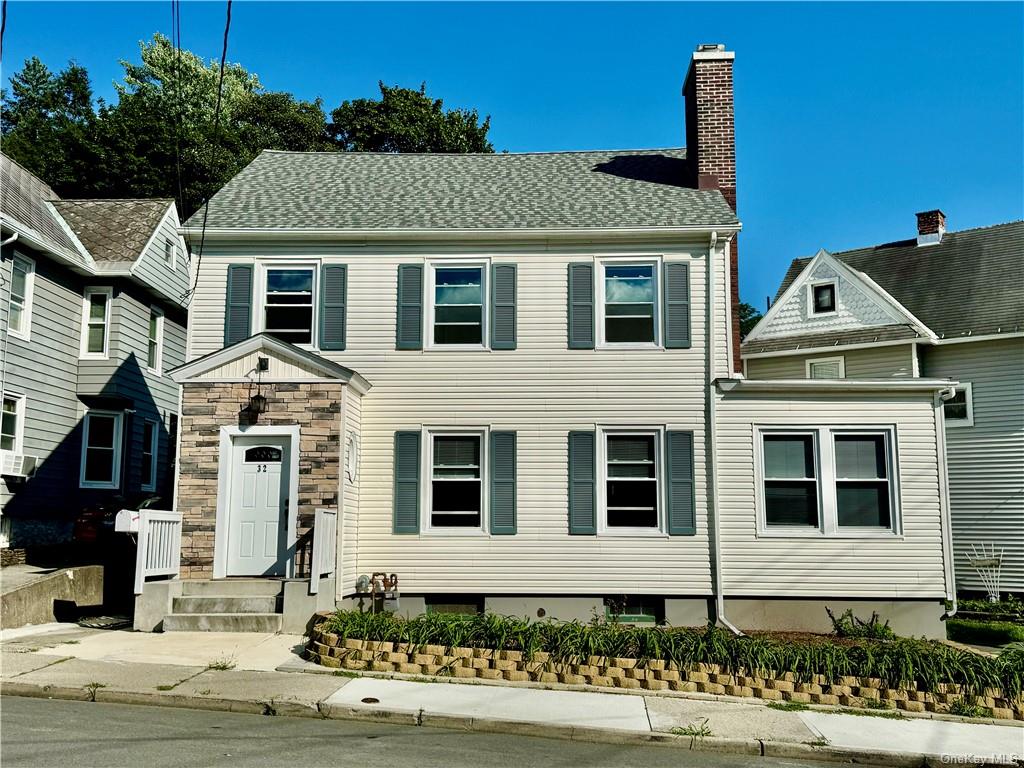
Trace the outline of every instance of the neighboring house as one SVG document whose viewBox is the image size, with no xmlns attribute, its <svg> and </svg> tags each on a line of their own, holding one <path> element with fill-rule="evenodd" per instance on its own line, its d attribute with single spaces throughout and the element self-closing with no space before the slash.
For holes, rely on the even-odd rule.
<svg viewBox="0 0 1024 768">
<path fill-rule="evenodd" d="M 732 247 L 736 232 L 731 52 L 703 45 L 693 57 L 685 88 L 688 149 L 461 155 L 264 152 L 209 200 L 209 208 L 183 225 L 189 237 L 206 239 L 190 310 L 188 362 L 172 374 L 182 385 L 181 457 L 176 508 L 183 517 L 180 581 L 146 583 L 136 616 L 139 629 L 240 627 L 236 617 L 205 615 L 201 595 L 222 598 L 261 588 L 231 576 L 302 577 L 309 534 L 338 564 L 328 603 L 354 604 L 361 575 L 397 574 L 402 612 L 469 610 L 587 620 L 608 606 L 633 618 L 696 625 L 713 618 L 747 627 L 828 628 L 824 606 L 880 612 L 902 630 L 937 635 L 950 581 L 934 393 L 943 382 L 744 382 L 733 375 Z M 286 627 L 297 582 L 268 583 L 265 598 L 283 595 Z M 851 501 L 846 475 L 871 476 L 869 489 Z M 826 470 L 824 458 L 834 456 L 846 474 Z M 311 614 L 310 602 L 298 602 L 302 625 Z"/>
<path fill-rule="evenodd" d="M 954 396 L 944 402 L 957 586 L 968 591 L 985 588 L 970 562 L 976 552 L 1003 551 L 1001 587 L 1005 591 L 1024 593 L 1024 222 L 1020 221 L 957 232 L 947 232 L 942 211 L 918 213 L 918 238 L 833 254 L 821 250 L 813 259 L 795 259 L 781 285 L 775 304 L 741 345 L 746 375 L 752 379 L 791 378 L 948 378 L 958 380 Z"/>
<path fill-rule="evenodd" d="M 47 185 L 4 155 L 0 157 L 0 227 L 3 243 L 0 271 L 0 389 L 3 399 L 0 432 L 0 500 L 5 544 L 16 546 L 56 543 L 69 539 L 72 521 L 84 508 L 122 496 L 130 501 L 144 495 L 163 495 L 170 506 L 179 388 L 165 372 L 184 361 L 186 311 L 182 300 L 189 286 L 188 252 L 179 233 L 177 212 L 171 200 L 61 200 Z"/>
</svg>

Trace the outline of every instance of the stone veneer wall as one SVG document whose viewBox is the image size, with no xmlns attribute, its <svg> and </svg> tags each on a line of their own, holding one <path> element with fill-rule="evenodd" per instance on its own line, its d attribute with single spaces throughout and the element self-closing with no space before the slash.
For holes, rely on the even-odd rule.
<svg viewBox="0 0 1024 768">
<path fill-rule="evenodd" d="M 261 391 L 268 401 L 267 411 L 254 420 L 243 408 L 249 401 L 250 385 L 235 383 L 188 383 L 183 385 L 179 468 L 178 507 L 183 516 L 182 554 L 180 577 L 186 579 L 212 578 L 213 572 L 214 548 L 218 486 L 220 427 L 250 425 L 300 425 L 299 466 L 299 490 L 297 532 L 300 537 L 312 527 L 316 507 L 337 508 L 340 477 L 340 450 L 342 383 L 265 383 Z"/>
</svg>

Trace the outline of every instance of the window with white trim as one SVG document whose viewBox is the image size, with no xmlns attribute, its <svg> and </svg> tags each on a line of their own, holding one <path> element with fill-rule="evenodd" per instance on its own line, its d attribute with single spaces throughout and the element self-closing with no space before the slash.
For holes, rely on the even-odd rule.
<svg viewBox="0 0 1024 768">
<path fill-rule="evenodd" d="M 120 484 L 123 416 L 122 412 L 92 410 L 87 412 L 83 420 L 83 431 L 80 482 L 82 488 L 118 488 Z"/>
<path fill-rule="evenodd" d="M 158 374 L 162 374 L 162 359 L 164 324 L 164 313 L 156 307 L 151 307 L 148 331 L 147 366 L 150 371 Z"/>
<path fill-rule="evenodd" d="M 943 402 L 943 408 L 946 426 L 951 427 L 968 427 L 974 425 L 973 410 L 973 392 L 971 383 L 956 384 L 954 397 Z"/>
<path fill-rule="evenodd" d="M 11 334 L 25 339 L 29 338 L 32 308 L 32 299 L 34 290 L 35 264 L 31 259 L 15 254 L 12 265 L 11 286 L 9 303 L 8 330 Z"/>
<path fill-rule="evenodd" d="M 316 269 L 312 266 L 298 268 L 268 267 L 264 271 L 263 327 L 264 331 L 284 341 L 299 345 L 313 345 L 315 341 L 315 309 Z"/>
<path fill-rule="evenodd" d="M 659 344 L 658 311 L 658 271 L 656 262 L 618 261 L 600 262 L 599 311 L 600 341 L 601 345 L 636 345 L 653 346 Z"/>
<path fill-rule="evenodd" d="M 762 534 L 816 534 L 847 536 L 898 533 L 898 492 L 895 474 L 896 463 L 895 430 L 891 427 L 848 427 L 770 428 L 758 428 L 758 461 L 760 484 L 758 490 L 759 528 Z"/>
<path fill-rule="evenodd" d="M 601 529 L 618 533 L 633 531 L 655 532 L 660 530 L 661 511 L 660 454 L 661 433 L 657 431 L 637 430 L 601 430 L 601 471 L 602 503 Z"/>
<path fill-rule="evenodd" d="M 81 357 L 86 358 L 106 358 L 108 354 L 111 306 L 112 302 L 112 288 L 87 288 L 84 295 L 83 325 Z"/>
<path fill-rule="evenodd" d="M 9 451 L 16 453 L 22 452 L 23 442 L 25 403 L 25 396 L 5 392 L 2 397 L 2 410 L 0 410 L 0 450 Z"/>
<path fill-rule="evenodd" d="M 844 356 L 809 359 L 806 362 L 806 377 L 810 379 L 840 379 L 845 378 L 845 360 Z"/>
<path fill-rule="evenodd" d="M 151 420 L 143 420 L 143 434 L 141 460 L 141 491 L 155 491 L 157 478 L 158 437 L 159 437 L 158 422 Z"/>
<path fill-rule="evenodd" d="M 809 287 L 809 315 L 823 315 L 832 314 L 837 311 L 837 283 L 833 280 L 811 283 Z"/>
<path fill-rule="evenodd" d="M 165 238 L 164 243 L 164 257 L 165 263 L 173 269 L 176 263 L 176 246 L 174 242 L 171 238 Z"/>
<path fill-rule="evenodd" d="M 487 346 L 486 338 L 486 266 L 481 264 L 437 264 L 430 267 L 430 288 L 429 292 L 431 337 L 430 342 L 432 346 Z"/>
<path fill-rule="evenodd" d="M 482 530 L 484 517 L 484 434 L 479 432 L 469 433 L 429 433 L 429 496 L 427 505 L 428 529 L 442 530 L 461 529 Z"/>
</svg>

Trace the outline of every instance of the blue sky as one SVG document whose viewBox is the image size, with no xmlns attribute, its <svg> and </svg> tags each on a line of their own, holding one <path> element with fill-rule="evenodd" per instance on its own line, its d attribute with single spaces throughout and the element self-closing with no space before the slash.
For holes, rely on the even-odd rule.
<svg viewBox="0 0 1024 768">
<path fill-rule="evenodd" d="M 306 98 L 323 97 L 328 110 L 347 98 L 375 95 L 377 80 L 413 87 L 426 80 L 430 94 L 492 116 L 491 138 L 498 150 L 521 151 L 679 146 L 684 143 L 681 86 L 691 51 L 698 42 L 724 42 L 735 52 L 739 214 L 744 224 L 741 249 L 742 297 L 762 309 L 792 257 L 912 237 L 915 211 L 940 207 L 955 230 L 1024 218 L 1024 4 L 889 3 L 477 4 L 371 4 L 240 2 L 234 4 L 229 58 L 258 73 L 266 87 Z M 170 2 L 50 3 L 10 1 L 3 64 L 4 81 L 31 54 L 57 69 L 71 58 L 89 69 L 97 95 L 111 98 L 121 58 L 138 59 L 138 42 L 170 27 Z M 225 4 L 186 2 L 182 12 L 184 46 L 210 59 L 219 56 Z"/>
</svg>

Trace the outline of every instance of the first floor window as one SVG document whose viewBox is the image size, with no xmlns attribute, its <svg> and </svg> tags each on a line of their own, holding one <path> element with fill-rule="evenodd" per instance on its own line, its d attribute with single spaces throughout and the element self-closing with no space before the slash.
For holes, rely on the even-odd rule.
<svg viewBox="0 0 1024 768">
<path fill-rule="evenodd" d="M 944 401 L 943 406 L 945 419 L 947 426 L 973 426 L 973 392 L 971 383 L 965 383 L 956 386 L 954 395 L 951 399 Z"/>
<path fill-rule="evenodd" d="M 653 530 L 659 528 L 659 478 L 658 471 L 659 433 L 627 433 L 605 432 L 605 524 L 608 529 L 636 528 Z"/>
<path fill-rule="evenodd" d="M 143 424 L 143 435 L 141 461 L 141 486 L 143 491 L 154 491 L 156 486 L 158 445 L 158 423 L 147 419 Z"/>
<path fill-rule="evenodd" d="M 604 281 L 603 292 L 604 305 L 603 334 L 604 342 L 611 344 L 655 344 L 657 340 L 656 327 L 656 299 L 657 293 L 655 264 L 616 264 L 610 263 L 603 266 Z"/>
<path fill-rule="evenodd" d="M 110 308 L 112 293 L 109 289 L 95 289 L 85 291 L 85 311 L 82 352 L 83 356 L 94 357 L 106 357 L 108 349 L 108 335 L 110 320 Z"/>
<path fill-rule="evenodd" d="M 122 414 L 115 412 L 91 411 L 86 414 L 83 424 L 83 439 L 81 475 L 81 487 L 104 488 L 115 488 L 119 486 L 120 478 L 121 448 Z"/>
<path fill-rule="evenodd" d="M 148 334 L 147 365 L 148 369 L 157 373 L 161 372 L 162 359 L 163 331 L 164 316 L 162 311 L 154 307 L 152 307 L 150 314 Z"/>
<path fill-rule="evenodd" d="M 8 327 L 9 331 L 18 335 L 26 335 L 29 331 L 31 308 L 31 295 L 34 278 L 34 262 L 17 254 L 13 260 L 12 270 Z"/>
<path fill-rule="evenodd" d="M 266 289 L 264 303 L 264 331 L 284 341 L 296 344 L 314 344 L 314 292 L 315 272 L 313 268 L 292 269 L 288 268 L 267 268 L 266 273 Z"/>
<path fill-rule="evenodd" d="M 431 475 L 429 509 L 430 527 L 447 529 L 456 528 L 469 528 L 478 529 L 482 527 L 483 476 L 482 471 L 482 434 L 437 434 L 431 436 Z"/>
<path fill-rule="evenodd" d="M 761 524 L 766 531 L 811 532 L 829 534 L 896 530 L 896 509 L 897 497 L 893 477 L 896 464 L 893 428 L 862 429 L 814 427 L 792 430 L 771 428 L 760 430 L 760 458 L 762 485 L 760 490 Z"/>
<path fill-rule="evenodd" d="M 484 341 L 484 268 L 480 266 L 436 266 L 433 271 L 433 344 L 438 345 L 482 345 Z"/>
<path fill-rule="evenodd" d="M 21 451 L 24 416 L 24 397 L 5 393 L 2 398 L 2 411 L 0 411 L 0 450 L 15 452 Z"/>
<path fill-rule="evenodd" d="M 836 285 L 833 281 L 811 285 L 811 314 L 828 314 L 836 311 Z"/>
</svg>

